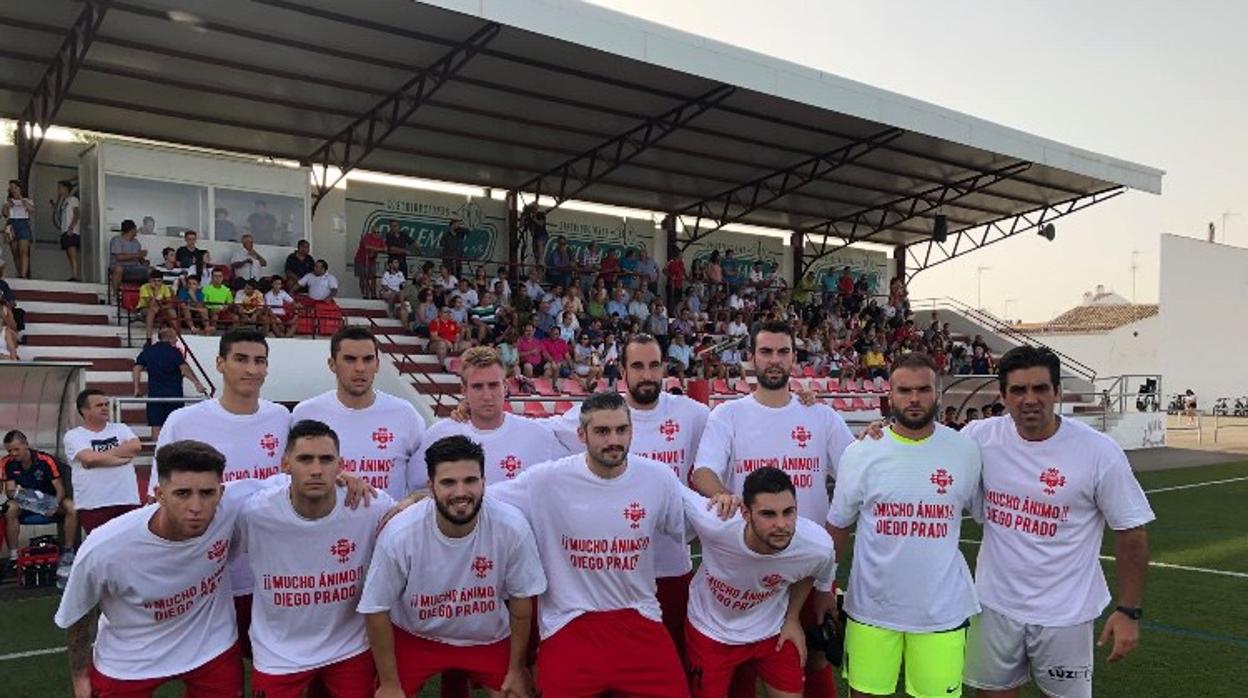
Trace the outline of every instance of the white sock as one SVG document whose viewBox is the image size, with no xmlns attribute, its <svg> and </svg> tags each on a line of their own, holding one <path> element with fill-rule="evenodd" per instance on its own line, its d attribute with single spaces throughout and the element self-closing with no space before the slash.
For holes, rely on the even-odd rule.
<svg viewBox="0 0 1248 698">
<path fill-rule="evenodd" d="M 14 562 L 17 558 L 17 550 L 11 548 L 10 551 L 10 560 L 14 560 Z"/>
</svg>

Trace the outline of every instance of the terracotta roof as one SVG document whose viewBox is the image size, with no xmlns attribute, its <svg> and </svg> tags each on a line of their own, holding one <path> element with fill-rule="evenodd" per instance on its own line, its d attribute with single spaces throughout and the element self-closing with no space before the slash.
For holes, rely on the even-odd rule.
<svg viewBox="0 0 1248 698">
<path fill-rule="evenodd" d="M 1154 316 L 1159 312 L 1159 306 L 1155 304 L 1117 304 L 1113 305 L 1080 305 L 1063 313 L 1049 322 L 1037 323 L 1021 323 L 1013 326 L 1020 331 L 1034 333 L 1066 333 L 1099 332 L 1107 331 Z"/>
</svg>

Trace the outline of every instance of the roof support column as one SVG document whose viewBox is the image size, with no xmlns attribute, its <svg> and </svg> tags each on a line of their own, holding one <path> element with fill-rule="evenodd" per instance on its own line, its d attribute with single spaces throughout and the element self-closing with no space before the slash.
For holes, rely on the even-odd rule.
<svg viewBox="0 0 1248 698">
<path fill-rule="evenodd" d="M 805 238 L 804 233 L 800 230 L 795 230 L 790 233 L 791 266 L 790 273 L 792 277 L 790 289 L 796 289 L 803 279 L 805 268 L 804 269 L 803 259 L 805 251 Z"/>
<path fill-rule="evenodd" d="M 893 275 L 897 278 L 902 279 L 906 279 L 906 246 L 901 244 L 894 246 L 893 251 L 894 270 Z"/>
<path fill-rule="evenodd" d="M 109 7 L 108 0 L 87 0 L 39 82 L 32 91 L 30 100 L 19 117 L 16 133 L 16 142 L 18 153 L 18 178 L 29 196 L 29 178 L 36 156 L 53 121 L 64 101 L 75 76 L 82 64 Z"/>
<path fill-rule="evenodd" d="M 662 220 L 660 226 L 662 232 L 665 249 L 665 264 L 682 254 L 678 246 L 677 216 L 673 213 L 669 213 Z M 676 290 L 673 286 L 670 277 L 665 273 L 661 275 L 666 279 L 666 303 L 669 308 L 673 308 L 678 300 Z"/>
<path fill-rule="evenodd" d="M 506 228 L 508 277 L 513 280 L 513 285 L 526 278 L 527 274 L 522 273 L 519 267 L 521 259 L 521 238 L 519 230 L 519 220 L 517 208 L 517 191 L 511 190 L 506 193 L 505 199 L 506 213 Z"/>
</svg>

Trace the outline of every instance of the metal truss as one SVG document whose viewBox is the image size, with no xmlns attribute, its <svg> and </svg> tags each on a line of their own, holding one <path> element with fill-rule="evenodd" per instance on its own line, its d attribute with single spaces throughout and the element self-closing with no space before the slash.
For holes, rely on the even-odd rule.
<svg viewBox="0 0 1248 698">
<path fill-rule="evenodd" d="M 543 196 L 552 197 L 553 203 L 547 210 L 552 210 L 628 162 L 675 131 L 722 102 L 735 92 L 736 87 L 720 85 L 703 94 L 688 100 L 610 139 L 515 187 L 523 199 L 525 193 L 533 193 L 535 203 Z"/>
<path fill-rule="evenodd" d="M 419 71 L 393 93 L 385 97 L 374 106 L 320 146 L 306 158 L 305 164 L 311 164 L 314 189 L 312 208 L 313 215 L 321 201 L 343 177 L 357 166 L 396 130 L 405 125 L 415 111 L 428 102 L 433 95 L 478 54 L 501 32 L 501 25 L 489 22 L 458 44 L 431 65 Z"/>
<path fill-rule="evenodd" d="M 998 219 L 950 233 L 950 239 L 943 243 L 928 240 L 912 243 L 906 246 L 907 268 L 907 283 L 919 272 L 1019 234 L 1035 230 L 1058 219 L 1115 197 L 1125 192 L 1125 187 L 1114 187 L 1034 209 L 1012 216 Z"/>
<path fill-rule="evenodd" d="M 802 188 L 857 160 L 903 135 L 903 130 L 894 128 L 885 130 L 862 139 L 848 143 L 785 168 L 768 174 L 685 207 L 675 214 L 682 218 L 694 217 L 693 225 L 684 228 L 689 234 L 679 243 L 681 251 L 725 226 L 740 221 L 750 213 Z M 702 229 L 704 221 L 710 225 Z"/>
<path fill-rule="evenodd" d="M 109 6 L 108 0 L 86 0 L 81 13 L 70 28 L 57 52 L 38 83 L 32 91 L 31 98 L 19 117 L 16 134 L 16 143 L 18 151 L 18 178 L 26 188 L 35 157 L 43 142 L 47 131 L 65 99 L 72 83 L 96 35 Z"/>
<path fill-rule="evenodd" d="M 904 222 L 933 211 L 1021 174 L 1031 168 L 1031 163 L 1020 162 L 994 170 L 974 174 L 952 182 L 935 186 L 905 197 L 901 197 L 879 205 L 804 228 L 800 232 L 807 236 L 823 235 L 817 251 L 809 256 L 803 252 L 803 276 L 817 261 L 859 242 L 868 241 Z M 844 240 L 829 248 L 829 240 Z"/>
</svg>

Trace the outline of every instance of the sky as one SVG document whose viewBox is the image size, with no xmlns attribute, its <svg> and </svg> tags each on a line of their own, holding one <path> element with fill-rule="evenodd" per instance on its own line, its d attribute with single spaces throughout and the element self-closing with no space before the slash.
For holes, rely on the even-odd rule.
<svg viewBox="0 0 1248 698">
<path fill-rule="evenodd" d="M 879 87 L 1092 151 L 1165 170 L 1161 196 L 1134 191 L 1057 221 L 1054 243 L 1027 233 L 917 274 L 910 298 L 952 297 L 976 305 L 982 265 L 982 306 L 999 315 L 1027 321 L 1045 321 L 1081 302 L 1082 294 L 1100 284 L 1131 300 L 1133 272 L 1136 302 L 1157 302 L 1160 236 L 1165 233 L 1204 238 L 1209 221 L 1218 225 L 1218 241 L 1248 248 L 1248 4 L 1231 0 L 1094 0 L 970 0 L 858 2 L 835 0 L 589 0 L 601 6 Z M 1232 214 L 1222 229 L 1224 211 Z"/>
</svg>

